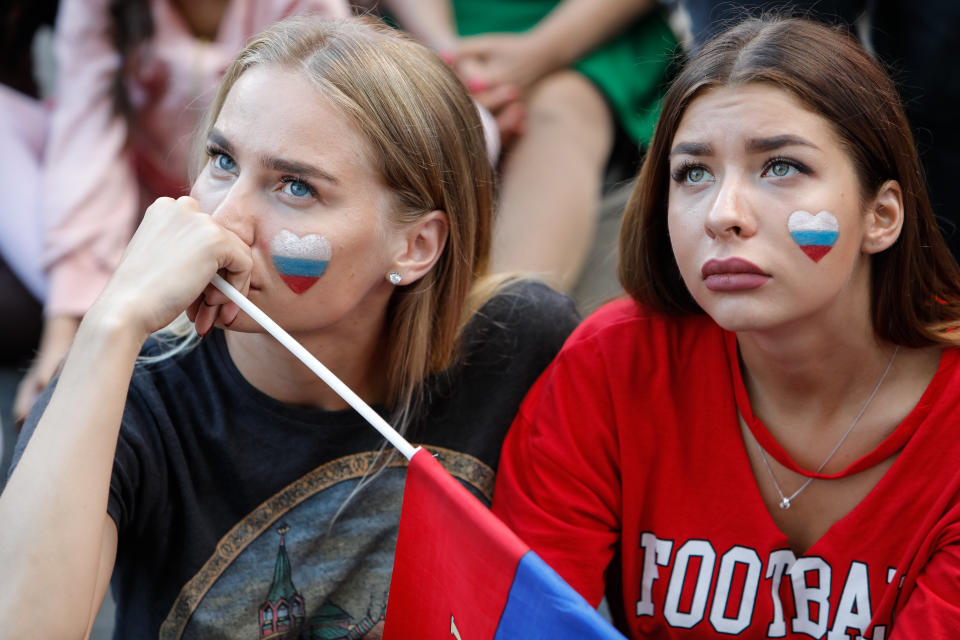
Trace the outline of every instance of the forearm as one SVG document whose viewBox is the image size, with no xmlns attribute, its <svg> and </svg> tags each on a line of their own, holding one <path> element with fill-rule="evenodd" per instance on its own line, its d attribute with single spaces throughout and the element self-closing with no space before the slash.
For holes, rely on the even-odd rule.
<svg viewBox="0 0 960 640">
<path fill-rule="evenodd" d="M 384 3 L 405 30 L 429 47 L 438 52 L 452 52 L 456 46 L 457 34 L 450 0 L 390 0 Z"/>
<path fill-rule="evenodd" d="M 530 35 L 537 39 L 543 49 L 550 52 L 556 68 L 568 66 L 621 31 L 637 18 L 656 6 L 656 0 L 564 0 L 530 31 Z"/>
<path fill-rule="evenodd" d="M 56 389 L 0 499 L 0 522 L 8 523 L 0 537 L 0 562 L 4 568 L 4 578 L 0 583 L 0 611 L 12 636 L 70 637 L 82 635 L 89 623 L 103 549 L 104 525 L 115 450 L 129 382 L 139 349 L 145 337 L 127 329 L 119 319 L 92 310 L 80 327 Z M 48 602 L 57 612 L 56 616 L 24 618 L 21 613 L 38 602 Z M 9 627 L 19 622 L 30 625 L 18 633 Z M 54 625 L 41 632 L 37 625 Z"/>
</svg>

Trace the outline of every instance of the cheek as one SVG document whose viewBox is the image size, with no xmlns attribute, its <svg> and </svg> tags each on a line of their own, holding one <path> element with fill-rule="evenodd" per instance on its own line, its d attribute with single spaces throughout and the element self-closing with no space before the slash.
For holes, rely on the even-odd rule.
<svg viewBox="0 0 960 640">
<path fill-rule="evenodd" d="M 197 201 L 201 210 L 212 215 L 223 200 L 228 190 L 226 186 L 218 183 L 208 177 L 205 169 L 194 182 L 190 190 L 189 195 Z"/>
<path fill-rule="evenodd" d="M 815 214 L 802 210 L 797 210 L 790 214 L 787 224 L 791 237 L 805 255 L 816 263 L 823 259 L 833 248 L 839 236 L 839 224 L 837 219 L 830 211 L 822 210 Z"/>
<path fill-rule="evenodd" d="M 669 239 L 674 256 L 681 273 L 685 276 L 699 240 L 703 233 L 703 225 L 697 222 L 696 217 L 688 212 L 681 213 L 671 209 L 667 215 L 667 224 Z"/>
<path fill-rule="evenodd" d="M 280 229 L 272 238 L 269 250 L 272 264 L 286 285 L 297 294 L 303 293 L 315 284 L 324 273 L 332 258 L 332 245 L 324 235 L 313 233 L 298 234 L 286 229 Z"/>
</svg>

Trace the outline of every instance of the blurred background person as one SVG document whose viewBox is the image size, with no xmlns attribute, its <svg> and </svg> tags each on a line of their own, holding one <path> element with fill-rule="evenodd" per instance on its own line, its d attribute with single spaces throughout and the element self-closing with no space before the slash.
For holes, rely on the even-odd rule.
<svg viewBox="0 0 960 640">
<path fill-rule="evenodd" d="M 226 66 L 250 37 L 286 15 L 312 13 L 333 17 L 350 15 L 345 0 L 66 0 L 60 3 L 53 37 L 57 72 L 39 182 L 30 185 L 37 203 L 34 210 L 4 205 L 4 218 L 16 217 L 25 231 L 20 246 L 33 257 L 32 272 L 24 274 L 24 282 L 36 282 L 44 307 L 43 331 L 36 358 L 19 386 L 14 408 L 15 417 L 22 419 L 55 370 L 69 346 L 81 318 L 111 274 L 147 203 L 161 195 L 177 196 L 186 193 L 188 141 Z M 36 238 L 37 220 L 42 226 L 40 243 Z"/>
<path fill-rule="evenodd" d="M 553 285 L 569 291 L 575 284 L 591 246 L 602 187 L 619 165 L 623 179 L 634 175 L 641 150 L 649 141 L 677 42 L 658 5 L 654 0 L 393 0 L 381 3 L 400 25 L 439 52 L 456 69 L 478 102 L 495 114 L 503 148 L 499 169 L 501 178 L 493 255 L 493 270 L 537 272 Z"/>
</svg>

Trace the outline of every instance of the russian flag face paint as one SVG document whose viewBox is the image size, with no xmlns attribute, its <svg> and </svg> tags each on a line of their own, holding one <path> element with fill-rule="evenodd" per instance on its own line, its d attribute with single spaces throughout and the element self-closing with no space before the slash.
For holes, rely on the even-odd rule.
<svg viewBox="0 0 960 640">
<path fill-rule="evenodd" d="M 807 256 L 815 262 L 819 262 L 832 248 L 838 237 L 839 227 L 837 219 L 830 212 L 822 211 L 815 215 L 803 210 L 799 210 L 792 213 L 788 220 L 788 227 L 790 234 Z"/>
<path fill-rule="evenodd" d="M 281 230 L 274 238 L 271 244 L 271 257 L 274 265 L 289 288 L 296 293 L 302 293 L 312 286 L 324 272 L 331 258 L 332 250 L 330 243 L 325 237 L 313 233 L 300 237 L 290 231 Z"/>
</svg>

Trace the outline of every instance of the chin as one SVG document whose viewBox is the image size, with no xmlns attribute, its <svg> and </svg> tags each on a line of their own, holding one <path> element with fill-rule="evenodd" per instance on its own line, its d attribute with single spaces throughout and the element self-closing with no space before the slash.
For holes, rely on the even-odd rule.
<svg viewBox="0 0 960 640">
<path fill-rule="evenodd" d="M 722 329 L 733 332 L 739 332 L 760 330 L 772 328 L 782 323 L 783 318 L 774 318 L 756 305 L 750 301 L 738 300 L 740 301 L 726 300 L 719 304 L 700 305 L 705 311 Z"/>
</svg>

